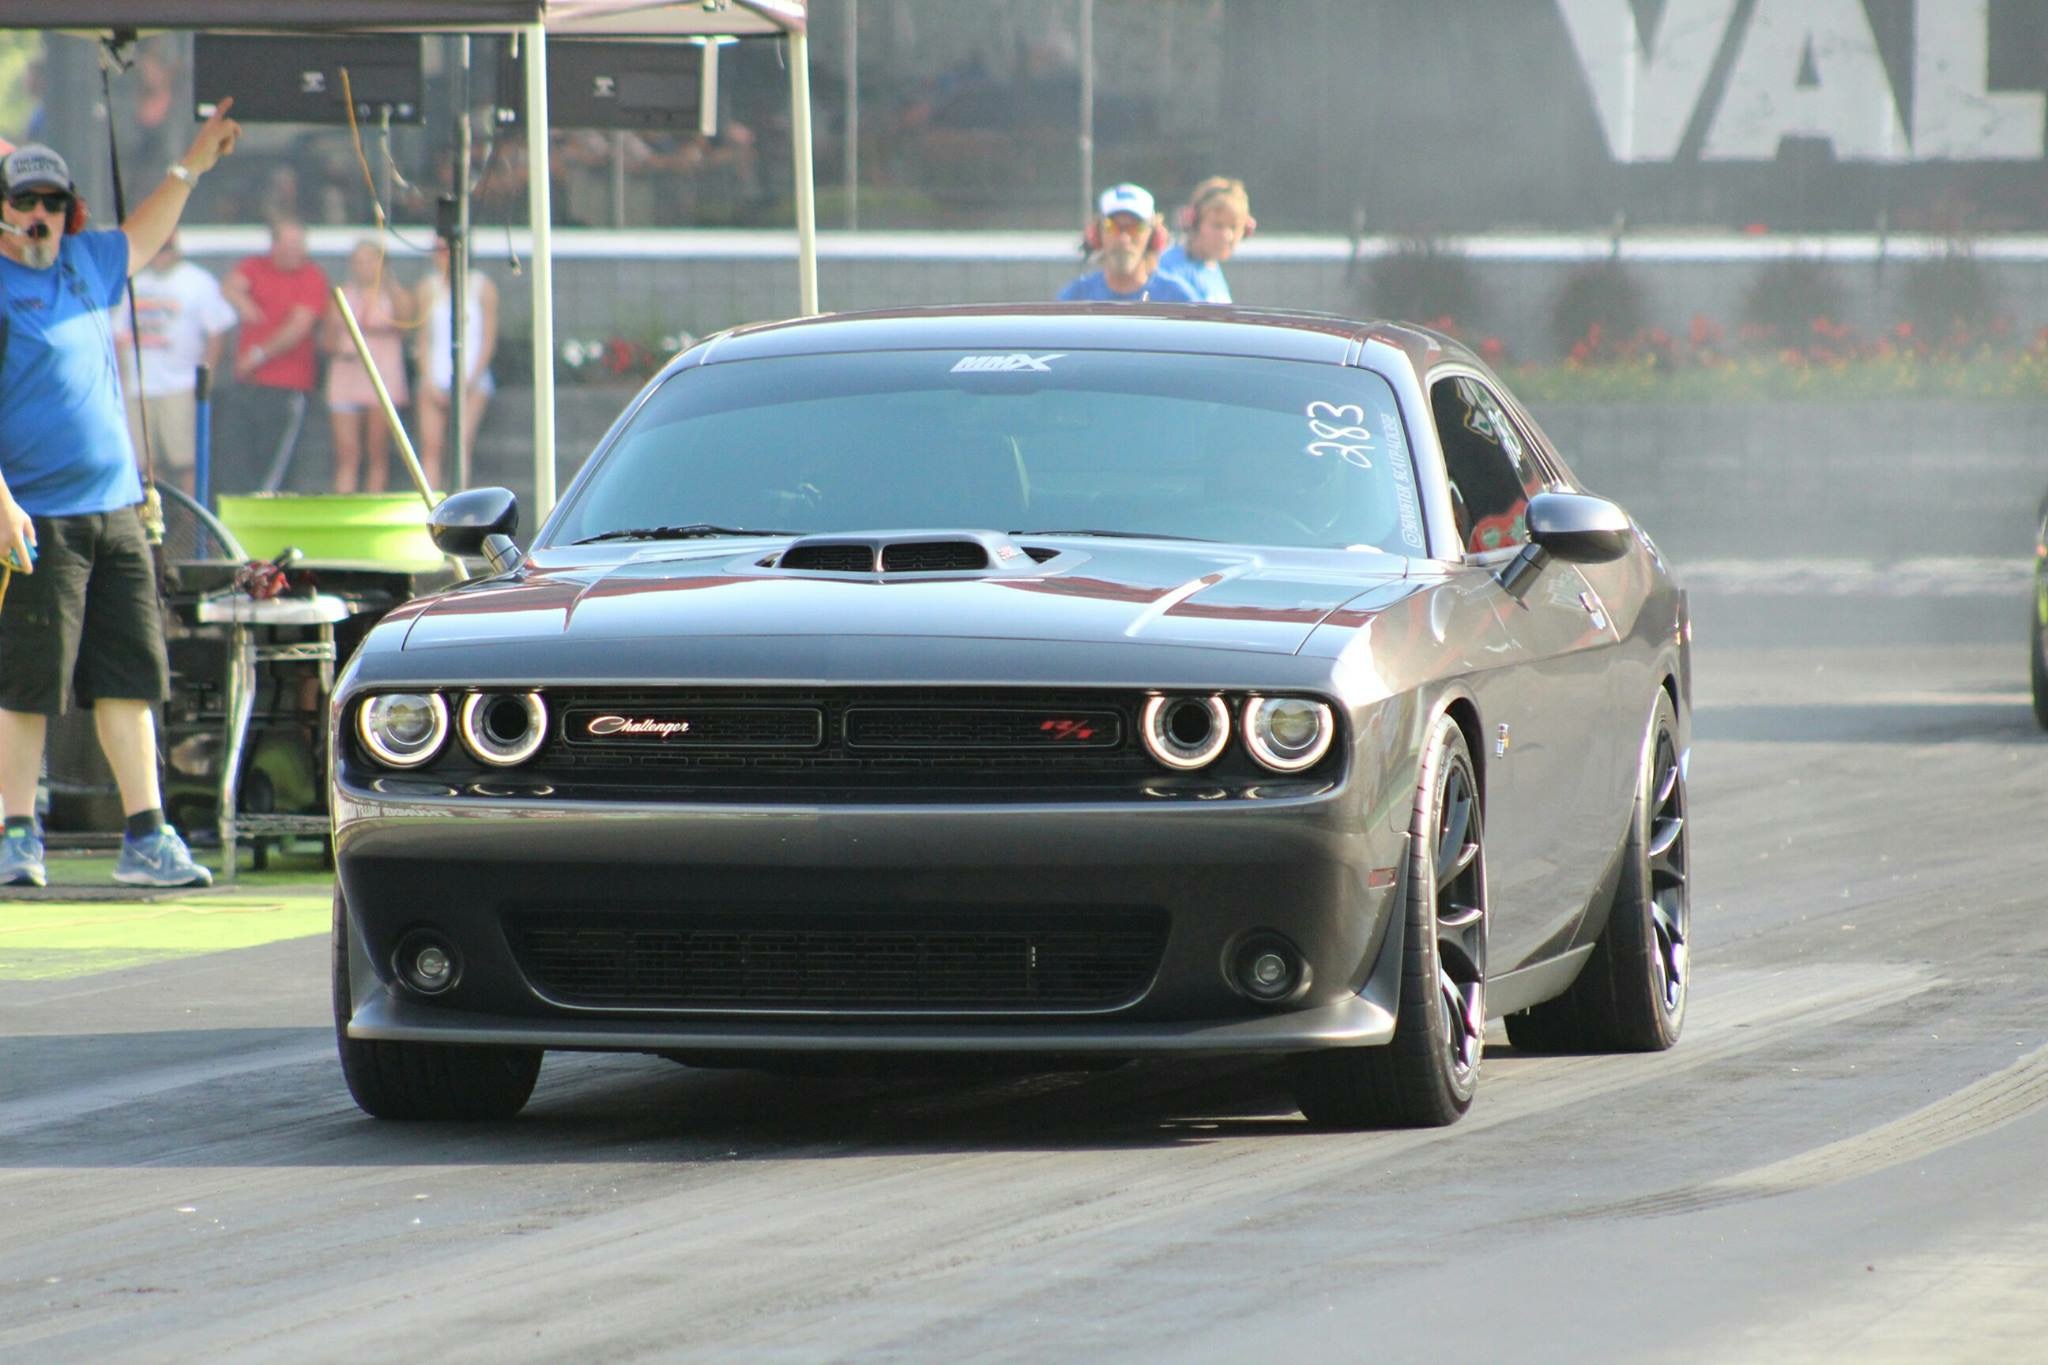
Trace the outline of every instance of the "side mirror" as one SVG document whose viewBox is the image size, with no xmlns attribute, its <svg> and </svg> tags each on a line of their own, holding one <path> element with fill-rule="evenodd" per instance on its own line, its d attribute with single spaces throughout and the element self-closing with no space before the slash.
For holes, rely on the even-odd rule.
<svg viewBox="0 0 2048 1365">
<path fill-rule="evenodd" d="M 1614 502 L 1584 494 L 1545 492 L 1531 497 L 1526 512 L 1526 525 L 1530 542 L 1556 558 L 1570 562 L 1593 563 L 1612 561 L 1626 554 L 1634 529 L 1626 512 Z"/>
<path fill-rule="evenodd" d="M 503 572 L 517 562 L 520 552 L 510 538 L 518 528 L 519 510 L 515 494 L 503 487 L 487 487 L 465 491 L 448 497 L 435 507 L 429 517 L 429 532 L 436 546 L 450 556 L 486 556 L 495 571 Z"/>
</svg>

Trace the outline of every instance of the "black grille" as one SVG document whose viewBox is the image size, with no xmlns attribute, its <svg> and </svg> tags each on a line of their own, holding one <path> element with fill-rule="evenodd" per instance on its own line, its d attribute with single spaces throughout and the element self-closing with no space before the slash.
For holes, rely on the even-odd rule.
<svg viewBox="0 0 2048 1365">
<path fill-rule="evenodd" d="M 856 749 L 948 749 L 958 751 L 1000 749 L 1116 748 L 1122 740 L 1121 717 L 1113 710 L 957 708 L 855 706 L 844 712 L 845 744 Z"/>
<path fill-rule="evenodd" d="M 987 550 L 976 541 L 953 542 L 891 543 L 882 550 L 882 569 L 888 572 L 935 572 L 983 569 L 988 567 Z"/>
<path fill-rule="evenodd" d="M 1068 689 L 901 688 L 549 689 L 547 703 L 565 719 L 524 773 L 532 777 L 665 790 L 683 796 L 693 782 L 835 785 L 1020 783 L 1034 787 L 1155 779 L 1160 772 L 1134 737 L 1143 693 Z M 590 735 L 587 721 L 601 714 L 640 720 L 689 720 L 693 728 L 679 742 L 675 734 Z M 725 737 L 718 743 L 696 742 L 699 735 Z"/>
<path fill-rule="evenodd" d="M 807 749 L 816 747 L 823 738 L 824 714 L 818 706 L 699 707 L 623 705 L 572 707 L 564 713 L 561 736 L 569 745 L 641 749 L 673 745 L 703 749 Z"/>
<path fill-rule="evenodd" d="M 808 545 L 798 544 L 785 553 L 779 565 L 784 569 L 863 573 L 875 572 L 874 548 L 863 544 L 832 544 Z"/>
<path fill-rule="evenodd" d="M 520 966 L 536 989 L 558 1003 L 606 1008 L 813 1009 L 964 1012 L 1030 1009 L 1079 1010 L 1108 1008 L 1131 1002 L 1149 986 L 1166 942 L 1167 916 L 1156 910 L 1113 910 L 1093 913 L 935 916 L 874 911 L 686 912 L 657 916 L 538 914 L 514 916 L 507 927 Z"/>
</svg>

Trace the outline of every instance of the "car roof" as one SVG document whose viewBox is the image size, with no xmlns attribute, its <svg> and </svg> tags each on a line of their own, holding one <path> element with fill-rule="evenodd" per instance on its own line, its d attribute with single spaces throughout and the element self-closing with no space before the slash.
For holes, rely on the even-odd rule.
<svg viewBox="0 0 2048 1365">
<path fill-rule="evenodd" d="M 1016 350 L 1103 349 L 1259 357 L 1340 364 L 1355 362 L 1368 342 L 1377 342 L 1404 354 L 1419 372 L 1447 359 L 1477 362 L 1460 343 L 1428 328 L 1307 311 L 1193 304 L 1003 304 L 931 306 L 830 314 L 743 326 L 705 339 L 673 362 L 677 367 L 770 357 L 900 350 Z"/>
</svg>

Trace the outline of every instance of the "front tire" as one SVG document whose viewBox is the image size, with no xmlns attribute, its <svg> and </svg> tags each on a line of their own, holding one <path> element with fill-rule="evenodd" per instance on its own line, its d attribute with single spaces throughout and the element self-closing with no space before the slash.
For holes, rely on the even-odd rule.
<svg viewBox="0 0 2048 1365">
<path fill-rule="evenodd" d="M 1563 995 L 1505 1018 L 1509 1040 L 1518 1052 L 1659 1052 L 1674 1046 L 1682 1030 L 1690 988 L 1690 870 L 1686 778 L 1680 755 L 1676 714 L 1669 696 L 1660 687 L 1620 874 L 1605 928 L 1579 976 Z"/>
<path fill-rule="evenodd" d="M 357 1106 L 375 1118 L 397 1120 L 486 1120 L 510 1118 L 525 1105 L 534 1087 L 542 1059 L 541 1049 L 513 1047 L 351 1040 L 346 1029 L 353 1009 L 347 910 L 339 885 L 335 888 L 332 936 L 332 992 L 337 1044 L 344 1077 Z"/>
<path fill-rule="evenodd" d="M 1395 1037 L 1388 1044 L 1302 1054 L 1294 1059 L 1294 1092 L 1304 1115 L 1316 1124 L 1336 1126 L 1445 1126 L 1467 1112 L 1476 1092 L 1486 1017 L 1484 1003 L 1487 926 L 1487 901 L 1482 809 L 1472 761 L 1462 732 L 1450 716 L 1441 716 L 1432 728 L 1412 818 L 1400 989 Z"/>
</svg>

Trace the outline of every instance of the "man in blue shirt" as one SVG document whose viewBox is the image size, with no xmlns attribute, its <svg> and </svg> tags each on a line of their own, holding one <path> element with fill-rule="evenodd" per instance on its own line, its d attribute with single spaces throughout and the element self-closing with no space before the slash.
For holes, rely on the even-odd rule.
<svg viewBox="0 0 2048 1365">
<path fill-rule="evenodd" d="M 1164 224 L 1157 214 L 1152 194 L 1137 185 L 1126 183 L 1110 187 L 1099 196 L 1097 218 L 1089 224 L 1083 238 L 1099 268 L 1070 282 L 1057 294 L 1060 301 L 1160 302 L 1196 302 L 1195 295 L 1181 279 L 1158 273 L 1159 255 L 1169 241 Z"/>
<path fill-rule="evenodd" d="M 1227 304 L 1234 301 L 1221 264 L 1230 259 L 1239 243 L 1255 229 L 1256 223 L 1250 214 L 1248 194 L 1242 181 L 1217 175 L 1197 185 L 1179 216 L 1183 237 L 1164 252 L 1159 261 L 1159 272 L 1179 277 L 1201 301 Z"/>
<path fill-rule="evenodd" d="M 206 885 L 212 878 L 163 819 L 152 708 L 167 696 L 168 671 L 152 560 L 137 508 L 143 499 L 118 379 L 110 309 L 123 297 L 126 279 L 152 259 L 174 230 L 196 180 L 232 149 L 240 131 L 223 100 L 180 160 L 118 230 L 84 231 L 85 214 L 63 157 L 44 145 L 27 145 L 0 159 L 0 561 L 10 590 L 0 604 L 0 885 L 45 885 L 43 844 L 33 819 L 48 717 L 65 713 L 75 697 L 94 708 L 96 729 L 129 816 L 114 878 L 127 885 Z"/>
</svg>

